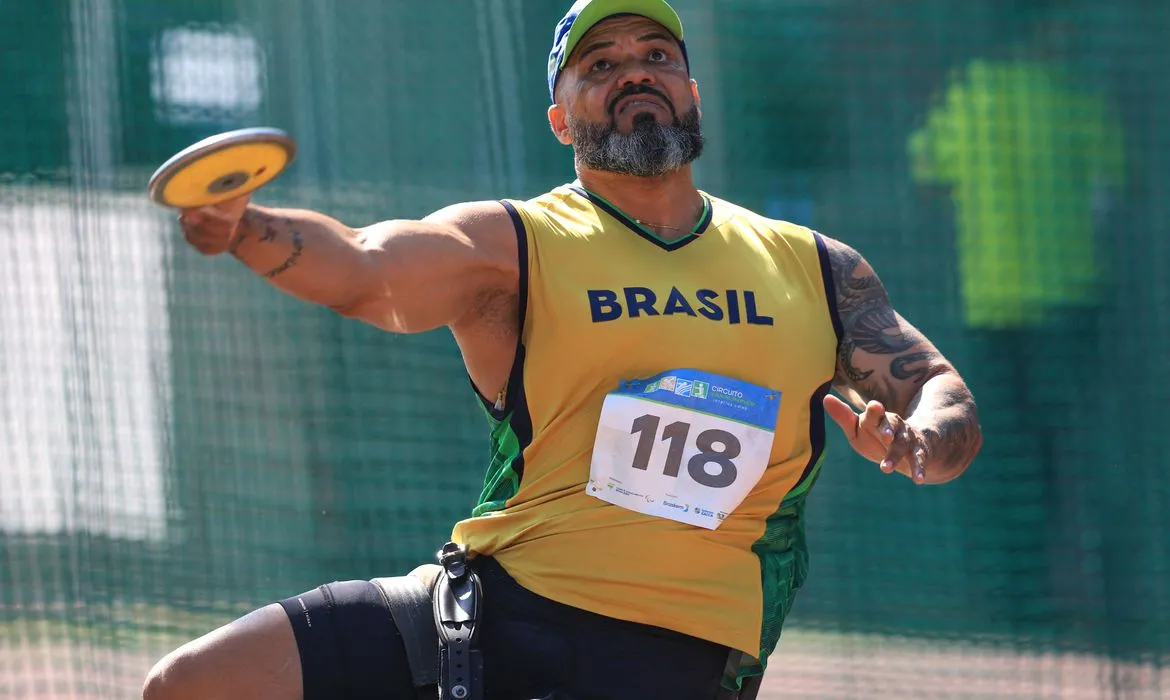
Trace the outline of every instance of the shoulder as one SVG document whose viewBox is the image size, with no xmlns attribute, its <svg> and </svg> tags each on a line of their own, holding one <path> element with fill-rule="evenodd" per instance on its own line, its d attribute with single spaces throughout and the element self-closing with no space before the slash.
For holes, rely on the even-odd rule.
<svg viewBox="0 0 1170 700">
<path fill-rule="evenodd" d="M 739 232 L 743 235 L 750 235 L 772 245 L 780 245 L 785 248 L 814 253 L 824 248 L 824 237 L 809 227 L 784 220 L 769 217 L 732 202 L 703 193 L 710 201 L 713 209 L 712 226 L 719 230 Z M 819 254 L 823 259 L 823 250 Z"/>
<path fill-rule="evenodd" d="M 463 202 L 450 205 L 434 212 L 423 220 L 457 224 L 466 224 L 472 222 L 493 221 L 498 224 L 513 221 L 518 213 L 526 214 L 554 210 L 565 207 L 582 207 L 582 199 L 572 187 L 566 184 L 558 186 L 546 192 L 530 197 L 505 197 L 500 199 Z"/>
<path fill-rule="evenodd" d="M 863 302 L 870 303 L 877 301 L 888 302 L 884 287 L 871 265 L 855 248 L 839 240 L 818 234 L 824 251 L 823 260 L 828 272 L 827 278 L 832 287 L 830 292 L 835 298 L 840 312 L 845 313 L 850 308 Z"/>
<path fill-rule="evenodd" d="M 712 224 L 716 226 L 736 225 L 772 235 L 783 236 L 809 236 L 813 234 L 812 230 L 807 227 L 787 221 L 769 217 L 731 201 L 714 196 L 705 192 L 701 192 L 711 203 L 713 213 Z"/>
<path fill-rule="evenodd" d="M 459 203 L 447 206 L 434 212 L 423 219 L 425 223 L 436 224 L 443 227 L 470 247 L 489 257 L 497 258 L 500 264 L 509 267 L 515 267 L 517 260 L 517 236 L 514 215 L 502 200 L 485 200 Z"/>
<path fill-rule="evenodd" d="M 522 200 L 507 200 L 525 208 L 546 209 L 567 206 L 580 206 L 585 199 L 579 195 L 578 191 L 568 184 L 563 184 L 541 194 Z"/>
<path fill-rule="evenodd" d="M 871 274 L 874 272 L 862 255 L 853 247 L 839 240 L 821 234 L 817 234 L 825 249 L 827 260 L 834 269 L 840 269 L 851 273 L 862 267 Z"/>
<path fill-rule="evenodd" d="M 534 244 L 542 240 L 563 239 L 588 239 L 596 232 L 610 225 L 602 214 L 602 209 L 582 191 L 570 185 L 562 185 L 542 194 L 526 199 L 503 200 L 504 204 L 513 215 L 519 235 Z"/>
<path fill-rule="evenodd" d="M 531 198 L 503 198 L 496 200 L 487 200 L 466 202 L 450 205 L 431 214 L 423 220 L 444 223 L 474 232 L 491 234 L 505 230 L 514 236 L 516 226 L 522 223 L 522 220 L 548 213 L 567 206 L 574 195 L 573 191 L 566 186 L 562 186 Z"/>
<path fill-rule="evenodd" d="M 584 216 L 596 218 L 596 209 L 589 199 L 567 183 L 536 196 L 525 199 L 515 199 L 503 200 L 507 206 L 527 224 L 550 223 L 554 221 L 574 220 Z"/>
<path fill-rule="evenodd" d="M 519 247 L 523 244 L 529 229 L 574 207 L 580 207 L 580 202 L 574 202 L 575 192 L 565 185 L 525 200 L 509 198 L 465 202 L 449 205 L 430 214 L 422 221 L 447 227 L 453 234 L 465 239 L 472 246 L 492 255 L 496 255 L 514 265 L 518 259 Z"/>
</svg>

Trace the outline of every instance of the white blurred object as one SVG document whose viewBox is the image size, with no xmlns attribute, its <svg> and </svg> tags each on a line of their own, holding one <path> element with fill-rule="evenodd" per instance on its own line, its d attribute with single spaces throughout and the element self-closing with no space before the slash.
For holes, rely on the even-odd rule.
<svg viewBox="0 0 1170 700">
<path fill-rule="evenodd" d="M 178 28 L 165 30 L 158 39 L 151 60 L 152 97 L 160 118 L 175 124 L 187 124 L 245 119 L 257 112 L 263 101 L 264 87 L 264 54 L 258 41 L 240 26 L 222 28 Z"/>
<path fill-rule="evenodd" d="M 165 474 L 170 462 L 166 438 L 171 400 L 170 343 L 166 283 L 167 227 L 160 212 L 143 196 L 109 194 L 83 199 L 66 189 L 33 187 L 0 187 L 0 485 L 0 531 L 34 534 L 87 533 L 135 540 L 162 541 L 166 536 Z"/>
</svg>

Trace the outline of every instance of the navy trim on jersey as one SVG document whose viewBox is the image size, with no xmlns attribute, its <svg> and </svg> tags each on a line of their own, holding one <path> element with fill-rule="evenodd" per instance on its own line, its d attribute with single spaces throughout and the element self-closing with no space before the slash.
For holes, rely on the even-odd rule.
<svg viewBox="0 0 1170 700">
<path fill-rule="evenodd" d="M 569 185 L 569 189 L 582 196 L 616 220 L 644 239 L 669 252 L 681 248 L 699 238 L 706 230 L 710 224 L 713 216 L 713 206 L 709 198 L 703 195 L 704 205 L 704 214 L 693 230 L 685 236 L 673 241 L 666 241 L 656 235 L 610 203 L 601 197 L 579 186 Z"/>
<path fill-rule="evenodd" d="M 496 409 L 496 400 L 486 399 L 472 381 L 472 388 L 487 414 L 495 421 L 508 424 L 519 444 L 518 453 L 510 466 L 521 481 L 524 473 L 524 452 L 531 443 L 533 432 L 531 418 L 524 389 L 524 370 L 526 351 L 523 341 L 529 290 L 528 233 L 522 217 L 511 202 L 501 201 L 512 221 L 517 238 L 518 260 L 518 335 L 514 359 L 505 388 L 503 407 Z"/>
<path fill-rule="evenodd" d="M 826 294 L 831 321 L 836 335 L 838 346 L 843 341 L 844 331 L 837 303 L 837 295 L 832 272 L 831 261 L 826 243 L 822 235 L 814 231 L 813 235 L 816 245 L 821 268 L 821 274 Z"/>
<path fill-rule="evenodd" d="M 516 350 L 505 391 L 504 404 L 501 410 L 495 407 L 496 400 L 484 397 L 474 385 L 475 393 L 491 417 L 501 421 L 522 402 L 524 406 L 524 414 L 527 419 L 527 410 L 526 401 L 523 395 L 523 372 L 525 349 L 523 343 L 523 335 L 526 319 L 529 285 L 528 252 L 528 237 L 525 223 L 512 203 L 505 201 L 501 201 L 512 221 L 517 238 L 518 260 L 518 334 Z"/>
<path fill-rule="evenodd" d="M 826 433 L 825 412 L 823 403 L 831 388 L 831 382 L 827 382 L 815 390 L 810 400 L 809 409 L 809 437 L 811 448 L 810 457 L 800 477 L 790 492 L 799 490 L 814 471 L 823 456 L 826 446 Z"/>
</svg>

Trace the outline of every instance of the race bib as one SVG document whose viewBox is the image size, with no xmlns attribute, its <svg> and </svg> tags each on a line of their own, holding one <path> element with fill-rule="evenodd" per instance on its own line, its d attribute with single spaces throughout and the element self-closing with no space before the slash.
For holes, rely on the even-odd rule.
<svg viewBox="0 0 1170 700">
<path fill-rule="evenodd" d="M 635 511 L 715 530 L 740 504 L 762 476 L 769 463 L 781 395 L 778 391 L 701 371 L 684 369 L 668 371 L 648 379 L 623 382 L 618 389 L 605 397 L 593 450 L 587 493 L 602 500 Z"/>
</svg>

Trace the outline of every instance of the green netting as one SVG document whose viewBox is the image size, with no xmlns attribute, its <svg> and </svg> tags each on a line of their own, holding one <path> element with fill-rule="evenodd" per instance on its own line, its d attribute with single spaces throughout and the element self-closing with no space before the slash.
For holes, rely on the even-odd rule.
<svg viewBox="0 0 1170 700">
<path fill-rule="evenodd" d="M 260 201 L 320 209 L 355 225 L 422 215 L 455 200 L 531 196 L 572 177 L 570 156 L 546 130 L 544 68 L 551 28 L 568 2 L 207 1 L 85 0 L 38 3 L 0 3 L 0 393 L 0 698 L 130 698 L 159 655 L 241 612 L 330 580 L 393 574 L 423 561 L 476 500 L 488 454 L 487 430 L 447 333 L 392 337 L 283 297 L 228 260 L 205 260 L 180 243 L 173 220 L 143 196 L 150 170 L 181 147 L 220 130 L 261 124 L 283 127 L 299 140 L 298 162 Z M 1170 502 L 1160 399 L 1167 388 L 1170 195 L 1170 4 L 1151 0 L 1041 2 L 680 0 L 710 143 L 697 174 L 702 188 L 765 213 L 814 227 L 857 246 L 880 272 L 898 307 L 955 361 L 975 390 L 985 423 L 985 452 L 966 476 L 943 488 L 918 489 L 862 463 L 835 434 L 806 515 L 812 566 L 765 683 L 765 697 L 1158 697 L 1170 684 Z"/>
</svg>

